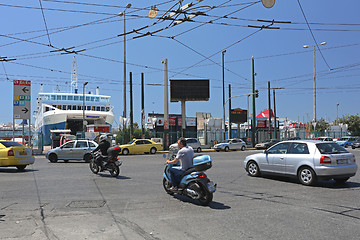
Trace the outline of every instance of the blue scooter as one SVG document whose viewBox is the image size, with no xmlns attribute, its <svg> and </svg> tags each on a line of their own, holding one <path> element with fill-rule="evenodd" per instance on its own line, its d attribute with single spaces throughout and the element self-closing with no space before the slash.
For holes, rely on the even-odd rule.
<svg viewBox="0 0 360 240">
<path fill-rule="evenodd" d="M 211 159 L 209 155 L 200 155 L 193 158 L 193 165 L 195 166 L 189 169 L 182 174 L 181 179 L 178 190 L 170 190 L 171 186 L 170 175 L 169 169 L 172 167 L 176 167 L 180 169 L 180 163 L 174 164 L 166 164 L 163 176 L 163 186 L 166 192 L 171 195 L 176 194 L 184 195 L 190 197 L 190 198 L 199 200 L 201 205 L 207 205 L 211 202 L 213 198 L 213 194 L 216 190 L 216 184 L 208 179 L 207 175 L 203 172 L 212 167 Z M 173 161 L 176 155 L 174 150 L 170 150 L 168 156 L 164 153 L 163 157 Z"/>
</svg>

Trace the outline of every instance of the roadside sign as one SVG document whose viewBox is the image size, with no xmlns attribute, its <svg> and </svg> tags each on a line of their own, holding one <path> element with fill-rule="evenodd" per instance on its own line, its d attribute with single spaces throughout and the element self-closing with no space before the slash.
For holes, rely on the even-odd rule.
<svg viewBox="0 0 360 240">
<path fill-rule="evenodd" d="M 16 119 L 30 119 L 31 107 L 31 81 L 18 80 L 14 80 L 13 83 L 13 118 Z"/>
</svg>

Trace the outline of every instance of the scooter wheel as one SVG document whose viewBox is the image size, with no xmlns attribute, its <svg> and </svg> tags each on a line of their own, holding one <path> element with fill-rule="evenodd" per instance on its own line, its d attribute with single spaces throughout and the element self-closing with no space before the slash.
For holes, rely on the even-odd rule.
<svg viewBox="0 0 360 240">
<path fill-rule="evenodd" d="M 171 195 L 174 195 L 174 193 L 170 190 L 171 184 L 166 178 L 163 178 L 163 185 L 164 189 L 166 192 L 167 193 Z"/>
<path fill-rule="evenodd" d="M 98 173 L 100 168 L 99 167 L 96 162 L 92 161 L 91 161 L 89 165 L 91 171 L 95 174 L 97 174 Z"/>
<path fill-rule="evenodd" d="M 205 195 L 198 199 L 201 205 L 205 205 L 203 206 L 209 205 L 210 201 L 211 202 L 213 198 L 213 193 L 207 192 Z"/>
</svg>

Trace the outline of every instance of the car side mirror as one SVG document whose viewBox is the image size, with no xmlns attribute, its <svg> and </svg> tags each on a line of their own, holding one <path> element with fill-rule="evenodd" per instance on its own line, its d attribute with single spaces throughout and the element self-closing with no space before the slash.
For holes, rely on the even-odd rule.
<svg viewBox="0 0 360 240">
<path fill-rule="evenodd" d="M 266 150 L 263 151 L 265 152 L 263 153 L 268 154 L 268 151 Z"/>
</svg>

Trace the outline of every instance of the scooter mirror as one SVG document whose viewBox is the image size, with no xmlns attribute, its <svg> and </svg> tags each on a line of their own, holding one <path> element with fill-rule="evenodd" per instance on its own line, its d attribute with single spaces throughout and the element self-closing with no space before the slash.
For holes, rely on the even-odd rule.
<svg viewBox="0 0 360 240">
<path fill-rule="evenodd" d="M 164 158 L 166 158 L 166 154 L 164 152 L 163 157 Z"/>
</svg>

